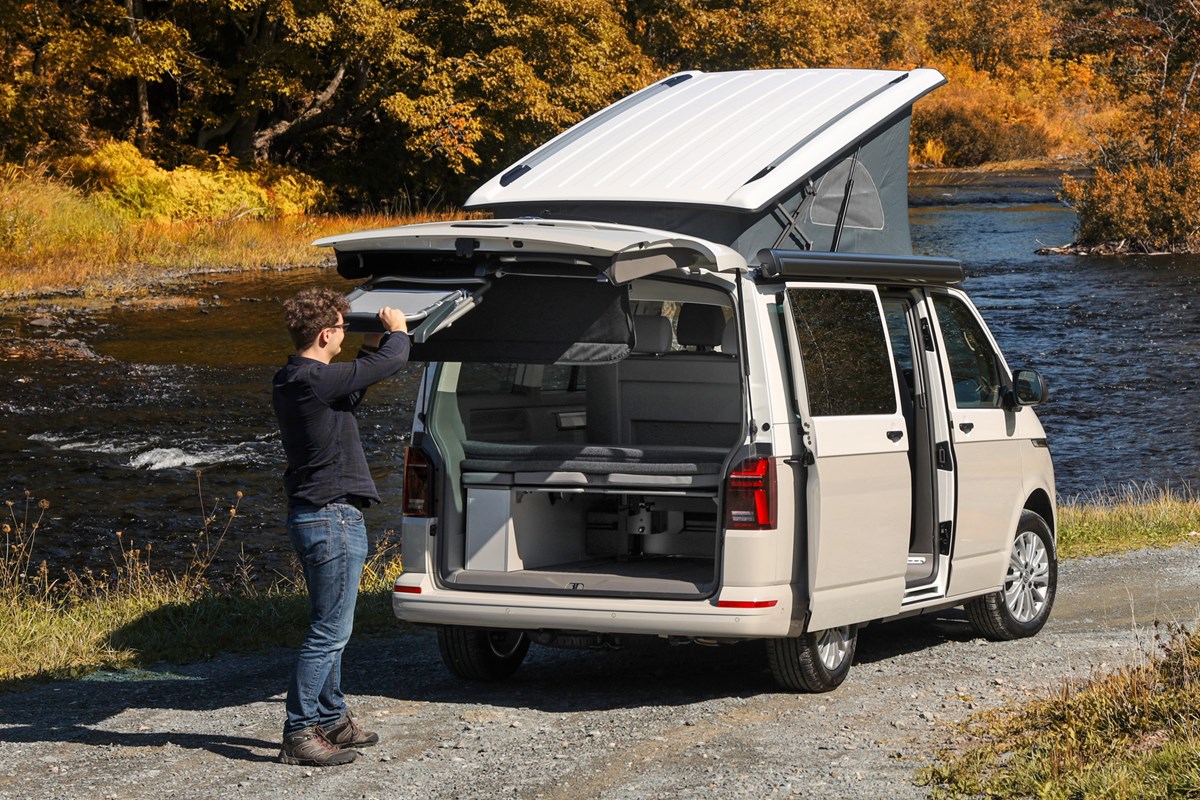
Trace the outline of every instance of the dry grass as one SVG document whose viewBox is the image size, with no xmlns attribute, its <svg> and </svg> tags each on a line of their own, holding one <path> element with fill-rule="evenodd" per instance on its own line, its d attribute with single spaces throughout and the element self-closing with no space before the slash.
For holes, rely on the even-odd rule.
<svg viewBox="0 0 1200 800">
<path fill-rule="evenodd" d="M 289 574 L 274 576 L 265 590 L 257 585 L 249 564 L 243 563 L 229 576 L 213 576 L 212 563 L 236 518 L 240 495 L 229 504 L 216 497 L 205 502 L 207 511 L 200 524 L 192 557 L 182 574 L 150 569 L 151 544 L 138 545 L 132 537 L 119 532 L 114 535 L 117 556 L 112 571 L 69 573 L 61 580 L 52 579 L 49 565 L 34 558 L 36 539 L 48 503 L 26 494 L 23 503 L 7 502 L 0 562 L 0 690 L 16 688 L 30 681 L 79 676 L 98 670 L 150 664 L 163 660 L 186 662 L 224 652 L 251 651 L 270 646 L 296 646 L 307 629 L 307 597 L 297 564 Z M 391 610 L 390 589 L 401 568 L 395 537 L 385 535 L 365 564 L 356 614 L 356 632 L 395 631 L 398 624 Z"/>
<path fill-rule="evenodd" d="M 936 797 L 1031 797 L 1066 800 L 1076 798 L 1180 798 L 1200 795 L 1200 637 L 1180 627 L 1158 628 L 1154 652 L 1146 654 L 1143 663 L 1075 684 L 1066 684 L 1056 695 L 1019 708 L 982 713 L 963 725 L 964 744 L 954 752 L 942 753 L 940 763 L 922 772 L 921 779 Z"/>
<path fill-rule="evenodd" d="M 1110 490 L 1100 491 L 1061 500 L 1058 505 L 1059 553 L 1062 558 L 1107 554 L 1149 547 L 1163 547 L 1187 543 L 1200 544 L 1200 498 L 1190 486 L 1163 486 L 1128 484 Z"/>
<path fill-rule="evenodd" d="M 265 219 L 244 216 L 218 220 L 165 222 L 138 218 L 58 180 L 12 166 L 0 168 L 0 248 L 6 255 L 0 270 L 0 295 L 9 297 L 54 292 L 71 292 L 94 296 L 135 293 L 160 280 L 208 269 L 251 270 L 314 266 L 329 260 L 329 251 L 311 246 L 312 240 L 336 233 L 451 218 L 453 213 L 421 212 L 398 214 L 334 215 L 296 215 Z"/>
</svg>

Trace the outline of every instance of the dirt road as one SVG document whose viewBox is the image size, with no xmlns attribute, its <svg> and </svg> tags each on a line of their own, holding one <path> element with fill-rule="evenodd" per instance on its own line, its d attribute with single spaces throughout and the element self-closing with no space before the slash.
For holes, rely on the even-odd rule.
<svg viewBox="0 0 1200 800">
<path fill-rule="evenodd" d="M 632 800 L 636 798 L 925 797 L 911 777 L 952 734 L 948 726 L 975 710 L 1015 700 L 1140 656 L 1151 646 L 1154 620 L 1190 623 L 1200 618 L 1200 548 L 1187 547 L 1065 562 L 1061 567 L 1059 599 L 1048 627 L 1035 639 L 999 644 L 975 639 L 960 614 L 864 628 L 851 678 L 837 692 L 817 696 L 782 693 L 771 683 L 761 646 L 673 648 L 656 642 L 607 653 L 535 649 L 514 680 L 499 686 L 468 685 L 449 676 L 438 659 L 434 637 L 426 632 L 351 643 L 343 679 L 361 722 L 384 738 L 351 766 L 315 771 L 276 764 L 285 680 L 291 654 L 281 651 L 57 683 L 0 697 L 0 798 L 351 798 L 515 798 Z"/>
</svg>

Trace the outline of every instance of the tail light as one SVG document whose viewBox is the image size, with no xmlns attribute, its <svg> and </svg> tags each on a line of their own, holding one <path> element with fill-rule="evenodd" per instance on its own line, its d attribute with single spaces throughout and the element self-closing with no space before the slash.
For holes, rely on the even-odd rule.
<svg viewBox="0 0 1200 800">
<path fill-rule="evenodd" d="M 416 447 L 406 447 L 403 477 L 402 500 L 402 514 L 411 517 L 427 517 L 432 515 L 432 465 L 424 452 Z"/>
<path fill-rule="evenodd" d="M 741 462 L 731 473 L 727 480 L 725 490 L 726 525 L 727 529 L 758 530 L 775 528 L 777 519 L 777 485 L 774 461 L 769 458 L 750 458 Z"/>
</svg>

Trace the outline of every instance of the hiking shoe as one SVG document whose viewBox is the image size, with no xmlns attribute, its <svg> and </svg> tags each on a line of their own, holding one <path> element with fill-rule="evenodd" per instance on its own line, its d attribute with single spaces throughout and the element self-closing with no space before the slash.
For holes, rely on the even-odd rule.
<svg viewBox="0 0 1200 800">
<path fill-rule="evenodd" d="M 379 742 L 378 734 L 366 731 L 357 725 L 351 713 L 347 711 L 346 715 L 333 726 L 323 731 L 328 742 L 336 748 L 343 749 L 372 746 Z"/>
<path fill-rule="evenodd" d="M 330 743 L 320 725 L 314 725 L 295 733 L 285 736 L 279 758 L 280 762 L 284 764 L 322 767 L 347 764 L 357 759 L 357 753 L 352 750 L 343 750 Z"/>
</svg>

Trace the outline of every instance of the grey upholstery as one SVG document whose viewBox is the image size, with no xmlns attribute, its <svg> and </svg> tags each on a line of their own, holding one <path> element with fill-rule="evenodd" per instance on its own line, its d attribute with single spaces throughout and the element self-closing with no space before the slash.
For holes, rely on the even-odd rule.
<svg viewBox="0 0 1200 800">
<path fill-rule="evenodd" d="M 633 352 L 647 354 L 660 354 L 669 351 L 671 346 L 671 329 L 670 322 L 667 318 L 656 315 L 634 315 L 635 342 Z"/>
<path fill-rule="evenodd" d="M 736 355 L 739 351 L 739 335 L 737 317 L 732 317 L 726 323 L 720 346 L 721 352 L 728 355 Z"/>
<path fill-rule="evenodd" d="M 614 364 L 589 368 L 587 376 L 587 439 L 589 443 L 613 445 L 731 447 L 741 436 L 743 424 L 742 395 L 738 360 L 714 351 L 665 353 L 670 341 L 663 342 L 663 317 L 634 317 L 638 342 L 633 355 Z M 684 305 L 677 330 L 682 338 L 710 349 L 721 342 L 726 325 L 720 306 Z M 688 338 L 683 321 L 683 311 L 690 307 L 702 310 L 690 313 L 692 337 Z"/>
</svg>

